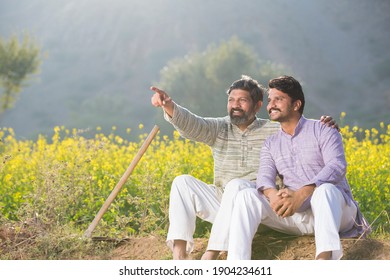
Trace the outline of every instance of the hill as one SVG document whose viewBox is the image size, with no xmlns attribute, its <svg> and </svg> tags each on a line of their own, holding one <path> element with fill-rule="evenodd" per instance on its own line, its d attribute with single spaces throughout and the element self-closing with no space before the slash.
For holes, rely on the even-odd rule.
<svg viewBox="0 0 390 280">
<path fill-rule="evenodd" d="M 383 0 L 348 0 L 344 1 L 330 0 L 293 2 L 285 0 L 212 0 L 172 0 L 168 1 L 154 0 L 135 1 L 119 0 L 64 0 L 56 1 L 34 0 L 5 0 L 0 2 L 0 36 L 5 39 L 12 34 L 29 33 L 38 41 L 44 53 L 41 74 L 31 81 L 22 93 L 15 107 L 2 117 L 0 125 L 14 128 L 18 137 L 33 137 L 39 133 L 48 134 L 56 124 L 84 129 L 100 125 L 107 131 L 114 125 L 121 129 L 138 126 L 142 122 L 148 130 L 155 122 L 155 109 L 150 106 L 149 86 L 159 80 L 159 72 L 171 59 L 184 56 L 194 51 L 203 51 L 210 43 L 217 43 L 235 36 L 253 47 L 262 59 L 284 65 L 290 68 L 296 77 L 302 80 L 307 97 L 307 116 L 317 118 L 322 114 L 329 114 L 337 118 L 343 110 L 347 113 L 346 123 L 372 127 L 387 119 L 390 106 L 390 37 L 388 33 L 390 2 Z M 232 82 L 226 80 L 226 87 Z"/>
</svg>

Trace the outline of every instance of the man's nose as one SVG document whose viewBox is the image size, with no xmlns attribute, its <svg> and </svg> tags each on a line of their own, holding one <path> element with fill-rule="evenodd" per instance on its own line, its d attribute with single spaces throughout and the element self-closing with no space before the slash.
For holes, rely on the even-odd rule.
<svg viewBox="0 0 390 280">
<path fill-rule="evenodd" d="M 238 100 L 234 100 L 236 101 L 233 101 L 232 107 L 235 108 L 240 108 L 241 106 L 240 102 Z"/>
</svg>

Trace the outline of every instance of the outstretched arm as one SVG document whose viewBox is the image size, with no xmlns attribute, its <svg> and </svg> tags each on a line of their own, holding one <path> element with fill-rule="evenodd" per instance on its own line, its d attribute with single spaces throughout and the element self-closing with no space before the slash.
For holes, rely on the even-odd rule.
<svg viewBox="0 0 390 280">
<path fill-rule="evenodd" d="M 153 86 L 150 88 L 154 93 L 151 99 L 152 106 L 163 108 L 165 115 L 165 119 L 171 123 L 180 134 L 182 137 L 192 140 L 202 142 L 211 146 L 215 141 L 219 130 L 220 124 L 224 120 L 215 118 L 203 118 L 192 113 L 188 110 L 175 103 L 168 95 L 166 92 L 156 87 Z"/>
</svg>

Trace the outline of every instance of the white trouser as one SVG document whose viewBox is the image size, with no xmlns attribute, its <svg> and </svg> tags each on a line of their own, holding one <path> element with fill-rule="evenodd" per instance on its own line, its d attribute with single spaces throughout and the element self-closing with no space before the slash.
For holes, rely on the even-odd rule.
<svg viewBox="0 0 390 280">
<path fill-rule="evenodd" d="M 222 250 L 227 251 L 228 247 L 228 243 L 229 227 L 234 198 L 239 191 L 246 188 L 255 188 L 255 183 L 247 180 L 239 179 L 234 179 L 227 184 L 222 194 L 221 189 L 203 182 L 189 175 L 182 175 L 175 178 L 173 182 L 170 194 L 169 211 L 169 219 L 170 223 L 167 236 L 167 245 L 173 250 L 173 240 L 183 240 L 187 241 L 187 253 L 192 252 L 194 243 L 193 236 L 195 231 L 196 221 L 196 216 L 213 224 L 208 245 L 208 249 L 213 250 Z"/>
<path fill-rule="evenodd" d="M 229 235 L 229 231 L 231 219 L 231 216 L 234 205 L 235 198 L 238 192 L 244 189 L 249 189 L 247 188 L 255 189 L 256 185 L 255 183 L 244 179 L 233 179 L 226 184 L 223 194 L 218 213 L 217 213 L 212 227 L 208 244 L 207 250 L 226 251 L 228 250 Z"/>
<path fill-rule="evenodd" d="M 280 217 L 273 211 L 264 195 L 260 194 L 257 190 L 251 189 L 240 191 L 236 196 L 235 204 L 232 213 L 229 237 L 228 260 L 242 259 L 247 260 L 251 259 L 252 248 L 251 247 L 252 241 L 260 223 L 278 231 L 294 235 L 305 235 L 314 234 L 316 246 L 316 258 L 321 252 L 328 251 L 332 251 L 332 259 L 339 259 L 343 256 L 339 232 L 347 230 L 353 226 L 357 211 L 356 206 L 352 202 L 347 204 L 341 192 L 333 184 L 324 184 L 316 188 L 311 199 L 311 208 L 303 212 L 284 218 Z"/>
</svg>

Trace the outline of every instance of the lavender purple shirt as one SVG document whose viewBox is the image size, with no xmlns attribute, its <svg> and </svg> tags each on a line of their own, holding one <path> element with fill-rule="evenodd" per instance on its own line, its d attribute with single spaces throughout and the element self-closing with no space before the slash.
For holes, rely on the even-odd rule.
<svg viewBox="0 0 390 280">
<path fill-rule="evenodd" d="M 347 167 L 342 140 L 340 133 L 335 129 L 322 124 L 316 120 L 308 120 L 302 116 L 295 130 L 294 135 L 290 135 L 281 130 L 275 134 L 267 138 L 261 150 L 260 163 L 256 184 L 258 189 L 262 190 L 270 188 L 276 188 L 276 175 L 282 175 L 284 186 L 295 191 L 306 185 L 315 184 L 317 187 L 325 183 L 330 183 L 336 186 L 340 190 L 344 197 L 347 204 L 354 203 L 357 207 L 357 203 L 353 198 L 350 187 L 346 178 L 346 169 Z M 344 237 L 349 237 L 356 236 L 369 231 L 369 227 L 358 207 L 356 225 L 351 231 L 341 234 Z M 298 211 L 299 212 L 307 210 L 310 206 L 310 197 Z"/>
</svg>

